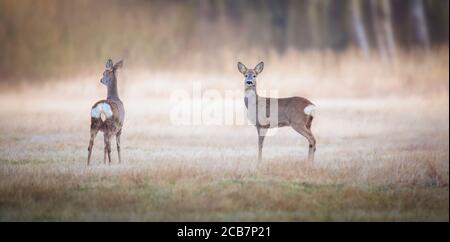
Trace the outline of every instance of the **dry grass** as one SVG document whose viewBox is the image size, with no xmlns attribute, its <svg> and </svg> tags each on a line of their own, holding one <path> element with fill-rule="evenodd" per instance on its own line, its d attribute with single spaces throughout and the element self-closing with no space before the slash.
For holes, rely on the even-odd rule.
<svg viewBox="0 0 450 242">
<path fill-rule="evenodd" d="M 169 123 L 170 102 L 168 96 L 173 89 L 191 89 L 191 81 L 201 81 L 205 88 L 240 89 L 238 74 L 221 77 L 213 76 L 213 81 L 207 81 L 199 75 L 159 74 L 143 75 L 142 81 L 123 70 L 121 91 L 127 113 L 122 141 L 125 163 L 117 164 L 117 152 L 113 152 L 114 163 L 110 166 L 102 164 L 102 138 L 98 136 L 94 146 L 93 165 L 87 168 L 86 163 L 89 129 L 89 107 L 106 92 L 94 76 L 88 81 L 82 80 L 16 92 L 3 90 L 0 99 L 0 221 L 98 220 L 179 221 L 189 220 L 212 221 L 331 221 L 449 221 L 449 133 L 448 56 L 434 73 L 415 72 L 411 67 L 398 70 L 391 83 L 379 85 L 370 84 L 362 89 L 347 82 L 341 89 L 327 81 L 322 82 L 322 93 L 302 75 L 298 87 L 292 82 L 280 84 L 280 96 L 313 90 L 310 96 L 319 108 L 313 127 L 318 143 L 315 164 L 306 163 L 307 141 L 289 128 L 280 129 L 277 135 L 266 139 L 262 164 L 256 162 L 256 130 L 250 126 L 174 126 Z M 408 96 L 404 77 L 411 76 L 413 84 L 423 77 L 429 76 L 430 89 L 421 89 L 426 85 L 413 85 L 417 88 Z M 326 98 L 333 88 L 344 93 L 343 98 Z M 374 88 L 373 95 L 363 98 L 353 95 Z M 385 88 L 399 95 L 380 95 Z M 281 77 L 273 76 L 273 86 Z M 346 74 L 351 80 L 359 75 Z"/>
</svg>

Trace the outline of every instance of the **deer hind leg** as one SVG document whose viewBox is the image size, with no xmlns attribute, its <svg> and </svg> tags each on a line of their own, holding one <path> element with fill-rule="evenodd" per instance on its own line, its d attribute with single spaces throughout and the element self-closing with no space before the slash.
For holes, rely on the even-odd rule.
<svg viewBox="0 0 450 242">
<path fill-rule="evenodd" d="M 111 164 L 111 134 L 110 132 L 106 132 L 105 135 L 105 156 L 108 155 L 108 164 Z M 105 164 L 106 162 L 106 156 L 105 158 Z"/>
<path fill-rule="evenodd" d="M 107 147 L 107 151 L 109 165 L 111 162 L 111 136 L 108 136 Z"/>
<path fill-rule="evenodd" d="M 91 156 L 92 152 L 92 148 L 94 143 L 94 140 L 99 130 L 95 128 L 92 128 L 91 126 L 90 135 L 90 139 L 88 149 L 88 156 L 87 165 L 91 164 L 90 163 Z"/>
<path fill-rule="evenodd" d="M 258 162 L 261 162 L 262 158 L 262 152 L 264 139 L 267 132 L 267 129 L 265 129 L 257 128 L 258 136 Z"/>
<path fill-rule="evenodd" d="M 109 132 L 105 132 L 104 135 L 104 142 L 105 146 L 104 151 L 104 162 L 106 165 L 107 158 L 108 156 L 108 160 L 109 164 L 111 163 L 111 159 L 110 155 L 111 151 L 111 141 L 110 143 L 111 134 Z"/>
<path fill-rule="evenodd" d="M 308 130 L 311 131 L 311 127 L 313 119 L 313 118 L 314 117 L 309 115 L 307 118 L 307 120 L 306 125 L 305 125 Z"/>
<path fill-rule="evenodd" d="M 105 131 L 104 133 L 104 164 L 106 164 L 106 158 L 107 160 L 106 156 L 107 150 L 107 144 L 106 146 L 107 142 L 107 135 Z"/>
<path fill-rule="evenodd" d="M 121 130 L 119 130 L 119 131 L 116 135 L 116 142 L 118 154 L 119 163 L 121 163 L 121 159 L 120 146 L 120 142 Z"/>
<path fill-rule="evenodd" d="M 308 140 L 309 144 L 308 160 L 311 162 L 313 162 L 314 158 L 314 154 L 316 149 L 316 141 L 310 129 L 310 125 L 309 123 L 308 127 L 304 125 L 292 125 L 293 129 L 295 130 L 303 136 Z"/>
</svg>

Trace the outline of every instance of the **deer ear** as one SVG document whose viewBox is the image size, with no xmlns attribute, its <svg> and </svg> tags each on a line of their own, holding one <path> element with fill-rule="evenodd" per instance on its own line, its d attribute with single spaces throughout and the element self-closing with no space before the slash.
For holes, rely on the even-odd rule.
<svg viewBox="0 0 450 242">
<path fill-rule="evenodd" d="M 105 68 L 110 70 L 111 69 L 113 68 L 113 63 L 111 59 L 108 59 L 106 63 Z"/>
<path fill-rule="evenodd" d="M 246 66 L 240 62 L 238 62 L 237 67 L 238 65 L 238 70 L 243 74 L 245 74 L 247 70 L 248 70 Z"/>
<path fill-rule="evenodd" d="M 254 69 L 256 73 L 257 74 L 261 73 L 263 70 L 264 66 L 264 62 L 260 62 L 260 63 L 256 65 Z"/>
<path fill-rule="evenodd" d="M 113 69 L 117 69 L 122 67 L 123 65 L 123 61 L 122 60 L 118 61 L 115 65 L 114 63 Z"/>
</svg>

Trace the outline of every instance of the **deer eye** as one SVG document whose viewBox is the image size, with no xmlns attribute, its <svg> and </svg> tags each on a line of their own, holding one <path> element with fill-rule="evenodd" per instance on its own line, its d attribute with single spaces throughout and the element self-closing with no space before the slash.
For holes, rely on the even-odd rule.
<svg viewBox="0 0 450 242">
<path fill-rule="evenodd" d="M 253 78 L 256 78 L 256 75 L 253 75 Z"/>
<path fill-rule="evenodd" d="M 246 74 L 245 77 L 248 78 L 248 74 Z"/>
</svg>

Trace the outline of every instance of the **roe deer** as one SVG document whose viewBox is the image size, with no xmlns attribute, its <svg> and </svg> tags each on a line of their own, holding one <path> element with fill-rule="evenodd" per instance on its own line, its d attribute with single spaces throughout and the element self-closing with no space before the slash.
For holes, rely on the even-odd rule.
<svg viewBox="0 0 450 242">
<path fill-rule="evenodd" d="M 316 149 L 316 142 L 311 130 L 311 126 L 314 114 L 316 108 L 314 104 L 305 98 L 301 97 L 273 98 L 262 97 L 258 95 L 256 87 L 256 78 L 262 71 L 265 63 L 261 62 L 253 69 L 248 69 L 245 65 L 238 61 L 238 69 L 245 77 L 244 81 L 245 91 L 245 99 L 244 99 L 247 110 L 247 115 L 251 123 L 256 127 L 258 135 L 258 147 L 259 151 L 258 156 L 258 161 L 261 161 L 263 142 L 268 128 L 291 126 L 296 131 L 305 137 L 309 143 L 309 148 L 308 159 L 311 163 L 314 159 L 314 153 Z M 273 116 L 269 116 L 271 108 L 278 111 Z"/>
<path fill-rule="evenodd" d="M 123 104 L 118 95 L 116 72 L 118 68 L 122 67 L 123 63 L 122 60 L 113 65 L 112 59 L 108 59 L 106 63 L 106 68 L 100 81 L 103 84 L 107 86 L 107 99 L 96 102 L 91 109 L 91 116 L 90 139 L 88 150 L 88 158 L 87 163 L 89 166 L 94 140 L 99 130 L 104 133 L 104 163 L 106 163 L 106 156 L 108 156 L 109 165 L 111 163 L 111 159 L 110 155 L 111 151 L 111 136 L 115 134 L 119 161 L 121 164 L 120 143 L 120 137 L 125 113 Z"/>
</svg>

